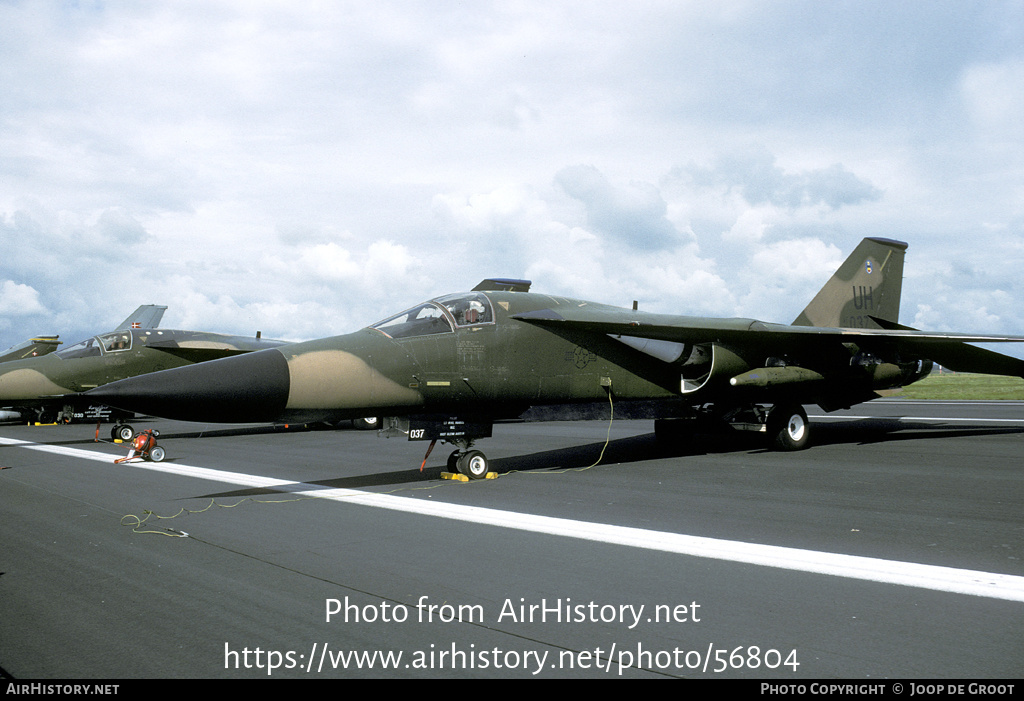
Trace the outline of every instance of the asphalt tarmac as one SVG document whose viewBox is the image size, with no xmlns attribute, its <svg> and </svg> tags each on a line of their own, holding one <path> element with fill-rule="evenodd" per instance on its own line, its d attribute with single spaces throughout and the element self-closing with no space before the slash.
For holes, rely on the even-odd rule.
<svg viewBox="0 0 1024 701">
<path fill-rule="evenodd" d="M 477 447 L 488 454 L 498 478 L 467 483 L 439 478 L 451 447 L 439 446 L 419 471 L 427 443 L 379 438 L 375 432 L 135 421 L 135 428 L 158 427 L 166 461 L 113 464 L 128 451 L 94 426 L 0 426 L 0 672 L 14 679 L 239 678 L 535 678 L 962 679 L 1017 679 L 1024 668 L 1024 402 L 958 403 L 879 401 L 813 420 L 812 448 L 796 453 L 770 452 L 751 434 L 698 436 L 673 451 L 655 443 L 651 421 L 500 423 Z"/>
</svg>

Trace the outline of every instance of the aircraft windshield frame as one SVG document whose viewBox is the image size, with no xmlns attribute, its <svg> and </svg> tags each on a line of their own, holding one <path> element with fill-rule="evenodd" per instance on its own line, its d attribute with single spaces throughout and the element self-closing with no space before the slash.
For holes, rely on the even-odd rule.
<svg viewBox="0 0 1024 701">
<path fill-rule="evenodd" d="M 374 324 L 370 327 L 394 339 L 415 337 L 454 332 L 458 328 L 494 323 L 493 308 L 489 299 L 480 292 L 447 295 L 421 304 Z"/>
<path fill-rule="evenodd" d="M 451 320 L 441 307 L 431 302 L 427 302 L 416 306 L 375 324 L 370 327 L 394 339 L 453 332 L 453 328 Z"/>
<path fill-rule="evenodd" d="M 127 351 L 131 349 L 133 336 L 130 331 L 116 331 L 105 334 L 96 337 L 102 346 L 104 353 Z"/>
<path fill-rule="evenodd" d="M 67 348 L 52 354 L 65 360 L 89 357 L 98 357 L 103 354 L 120 352 L 130 350 L 132 346 L 132 334 L 128 331 L 116 331 L 98 336 L 92 337 Z"/>
<path fill-rule="evenodd" d="M 53 353 L 53 355 L 62 359 L 66 360 L 89 357 L 96 357 L 101 356 L 100 347 L 95 337 L 91 337 L 65 349 Z"/>
</svg>

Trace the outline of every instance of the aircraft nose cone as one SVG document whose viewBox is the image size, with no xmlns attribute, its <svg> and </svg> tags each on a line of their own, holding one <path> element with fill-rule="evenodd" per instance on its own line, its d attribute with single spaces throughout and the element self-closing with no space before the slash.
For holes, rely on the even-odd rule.
<svg viewBox="0 0 1024 701">
<path fill-rule="evenodd" d="M 251 353 L 143 375 L 111 383 L 86 392 L 86 396 L 101 403 L 125 410 L 167 418 L 194 421 L 247 423 L 272 421 L 282 414 L 287 404 L 290 385 L 288 364 L 283 354 L 274 348 Z"/>
</svg>

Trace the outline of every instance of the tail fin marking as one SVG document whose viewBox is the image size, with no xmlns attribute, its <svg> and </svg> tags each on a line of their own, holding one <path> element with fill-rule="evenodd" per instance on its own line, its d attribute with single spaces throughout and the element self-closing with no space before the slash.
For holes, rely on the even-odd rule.
<svg viewBox="0 0 1024 701">
<path fill-rule="evenodd" d="M 792 324 L 798 326 L 849 328 L 882 328 L 873 318 L 898 323 L 905 253 L 908 243 L 882 238 L 865 238 L 851 254 Z"/>
</svg>

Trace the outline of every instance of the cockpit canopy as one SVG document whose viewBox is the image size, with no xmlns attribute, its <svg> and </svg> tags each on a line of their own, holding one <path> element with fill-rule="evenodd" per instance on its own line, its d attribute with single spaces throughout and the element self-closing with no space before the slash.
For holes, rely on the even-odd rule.
<svg viewBox="0 0 1024 701">
<path fill-rule="evenodd" d="M 132 346 L 132 333 L 126 330 L 113 332 L 87 339 L 66 349 L 53 353 L 63 359 L 70 359 L 101 356 L 101 349 L 105 353 L 130 350 Z"/>
<path fill-rule="evenodd" d="M 493 308 L 490 301 L 482 292 L 473 292 L 448 295 L 422 304 L 370 326 L 394 339 L 453 332 L 457 328 L 494 323 Z"/>
</svg>

